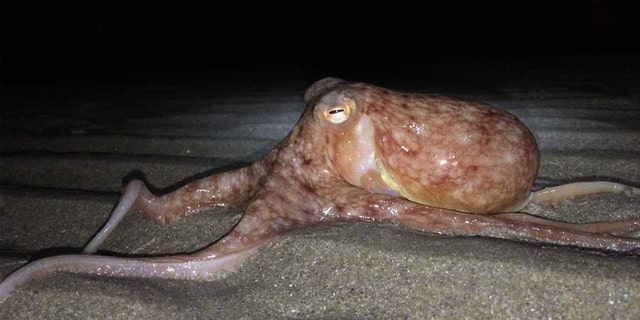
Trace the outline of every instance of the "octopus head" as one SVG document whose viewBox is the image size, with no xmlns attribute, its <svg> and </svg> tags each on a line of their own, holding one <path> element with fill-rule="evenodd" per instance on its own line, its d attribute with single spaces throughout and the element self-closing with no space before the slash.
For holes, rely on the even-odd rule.
<svg viewBox="0 0 640 320">
<path fill-rule="evenodd" d="M 382 193 L 394 195 L 400 195 L 385 179 L 385 169 L 376 150 L 375 131 L 370 116 L 366 114 L 366 102 L 362 93 L 357 85 L 351 84 L 339 79 L 329 78 L 319 81 L 310 87 L 305 94 L 305 99 L 313 108 L 313 117 L 315 122 L 324 129 L 327 135 L 328 147 L 326 151 L 332 168 L 347 182 L 375 193 Z"/>
</svg>

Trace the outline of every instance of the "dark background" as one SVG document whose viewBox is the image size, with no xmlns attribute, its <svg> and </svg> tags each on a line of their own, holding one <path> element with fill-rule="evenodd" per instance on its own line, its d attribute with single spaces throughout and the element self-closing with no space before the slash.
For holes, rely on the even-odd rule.
<svg viewBox="0 0 640 320">
<path fill-rule="evenodd" d="M 435 63 L 467 57 L 532 57 L 544 59 L 571 54 L 637 54 L 637 31 L 640 24 L 633 1 L 587 0 L 581 1 L 494 1 L 431 1 L 414 7 L 385 2 L 378 6 L 370 4 L 351 7 L 345 3 L 305 2 L 278 7 L 271 3 L 258 5 L 245 2 L 194 4 L 151 2 L 82 2 L 50 1 L 46 2 L 2 1 L 2 85 L 46 84 L 72 82 L 103 82 L 190 81 L 205 77 L 211 78 L 258 77 L 264 79 L 298 72 L 311 79 L 330 74 L 344 76 L 367 73 L 390 75 L 424 74 Z"/>
</svg>

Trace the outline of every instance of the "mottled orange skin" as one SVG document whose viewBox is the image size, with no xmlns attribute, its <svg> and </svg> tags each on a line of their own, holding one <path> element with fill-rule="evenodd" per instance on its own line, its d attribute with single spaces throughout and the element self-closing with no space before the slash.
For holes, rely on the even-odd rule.
<svg viewBox="0 0 640 320">
<path fill-rule="evenodd" d="M 344 82 L 335 84 L 331 90 L 340 93 L 330 99 L 340 100 L 343 95 L 355 99 L 356 110 L 349 120 L 328 130 L 330 145 L 336 150 L 348 140 L 345 136 L 356 136 L 353 126 L 364 116 L 368 118 L 373 126 L 376 157 L 403 190 L 400 194 L 416 202 L 432 206 L 467 212 L 488 213 L 503 212 L 522 204 L 527 198 L 537 172 L 539 162 L 536 142 L 530 131 L 515 117 L 502 110 L 482 103 L 435 95 L 409 94 L 396 92 L 365 84 Z M 348 150 L 348 146 L 332 154 L 333 161 L 338 163 Z"/>
</svg>

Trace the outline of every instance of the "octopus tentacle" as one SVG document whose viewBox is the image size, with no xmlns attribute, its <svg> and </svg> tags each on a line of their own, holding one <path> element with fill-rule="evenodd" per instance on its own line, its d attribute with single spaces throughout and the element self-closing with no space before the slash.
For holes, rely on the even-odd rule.
<svg viewBox="0 0 640 320">
<path fill-rule="evenodd" d="M 610 221 L 587 223 L 572 223 L 547 219 L 523 213 L 503 213 L 495 215 L 495 216 L 506 219 L 517 221 L 540 224 L 592 233 L 615 235 L 626 235 L 640 230 L 640 218 L 624 220 Z"/>
<path fill-rule="evenodd" d="M 114 208 L 109 219 L 84 248 L 82 253 L 95 253 L 99 247 L 117 226 L 131 207 L 135 206 L 158 224 L 163 224 L 173 219 L 210 208 L 238 207 L 242 203 L 246 202 L 255 194 L 262 179 L 268 172 L 276 157 L 277 151 L 272 151 L 261 160 L 250 166 L 209 176 L 190 183 L 175 191 L 161 196 L 154 196 L 141 180 L 132 180 L 125 187 L 119 202 Z"/>
<path fill-rule="evenodd" d="M 187 184 L 179 189 L 161 196 L 155 196 L 145 187 L 143 187 L 138 198 L 135 203 L 135 208 L 140 210 L 157 223 L 163 224 L 176 218 L 211 208 L 238 208 L 243 206 L 257 191 L 263 178 L 269 171 L 272 164 L 276 158 L 278 150 L 274 149 L 262 159 L 252 165 L 242 168 L 212 175 Z"/>
<path fill-rule="evenodd" d="M 640 195 L 640 189 L 633 187 L 617 183 L 605 181 L 594 181 L 590 182 L 579 182 L 560 185 L 558 186 L 548 187 L 533 193 L 531 201 L 533 203 L 552 202 L 558 202 L 582 196 L 599 193 L 624 193 L 624 192 L 635 195 Z"/>
<path fill-rule="evenodd" d="M 11 274 L 0 283 L 0 301 L 4 300 L 15 290 L 21 286 L 37 278 L 41 278 L 56 272 L 67 272 L 80 273 L 104 276 L 139 277 L 151 277 L 181 279 L 213 279 L 218 278 L 235 269 L 240 265 L 242 261 L 258 248 L 255 247 L 207 259 L 196 260 L 196 257 L 187 255 L 183 256 L 164 257 L 155 259 L 144 259 L 124 258 L 94 255 L 66 255 L 54 256 L 38 260 L 28 264 Z"/>
<path fill-rule="evenodd" d="M 449 213 L 435 212 L 435 219 L 424 215 L 425 210 L 409 213 L 396 220 L 407 226 L 418 229 L 438 231 L 447 233 L 451 232 L 462 235 L 481 236 L 541 243 L 573 246 L 596 249 L 623 252 L 637 252 L 640 248 L 640 239 L 620 237 L 607 234 L 586 232 L 557 226 L 541 221 L 535 222 L 521 221 L 491 216 L 458 213 L 454 215 Z M 434 220 L 438 220 L 439 228 L 430 225 Z"/>
<path fill-rule="evenodd" d="M 143 182 L 138 180 L 134 180 L 127 184 L 121 197 L 118 203 L 113 210 L 108 220 L 98 233 L 93 237 L 83 250 L 83 253 L 88 254 L 96 252 L 98 248 L 115 229 L 124 217 L 124 215 L 128 212 L 135 202 L 143 188 L 146 189 Z"/>
<path fill-rule="evenodd" d="M 431 207 L 381 194 L 372 194 L 355 188 L 343 187 L 338 191 L 331 191 L 345 195 L 337 198 L 342 198 L 340 211 L 334 209 L 333 213 L 340 216 L 344 219 L 354 219 L 392 222 L 396 222 L 411 228 L 454 235 L 480 236 L 563 245 L 623 252 L 637 252 L 640 248 L 640 239 L 636 238 L 623 237 L 606 234 L 607 230 L 598 225 L 591 229 L 579 224 L 561 223 L 537 217 L 529 218 L 522 218 L 525 214 L 517 213 L 490 215 L 467 213 Z M 638 219 L 615 222 L 615 228 L 628 223 L 627 229 L 639 230 Z"/>
<path fill-rule="evenodd" d="M 30 263 L 11 274 L 0 284 L 0 302 L 20 286 L 36 278 L 40 278 L 56 272 L 68 272 L 119 277 L 152 277 L 156 278 L 213 280 L 224 276 L 236 270 L 246 258 L 252 255 L 259 248 L 281 234 L 297 228 L 315 223 L 314 219 L 295 220 L 301 214 L 297 211 L 283 212 L 273 212 L 270 202 L 275 199 L 273 193 L 262 191 L 248 207 L 245 214 L 236 226 L 225 236 L 213 244 L 192 254 L 147 258 L 125 258 L 94 255 L 66 255 L 49 257 Z"/>
</svg>

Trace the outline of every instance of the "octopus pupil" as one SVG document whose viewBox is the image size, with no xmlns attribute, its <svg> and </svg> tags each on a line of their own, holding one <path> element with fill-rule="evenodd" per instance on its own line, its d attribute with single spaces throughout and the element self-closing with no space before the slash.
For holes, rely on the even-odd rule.
<svg viewBox="0 0 640 320">
<path fill-rule="evenodd" d="M 330 110 L 329 113 L 330 114 L 335 114 L 340 113 L 346 111 L 343 109 L 332 109 L 334 110 Z"/>
</svg>

